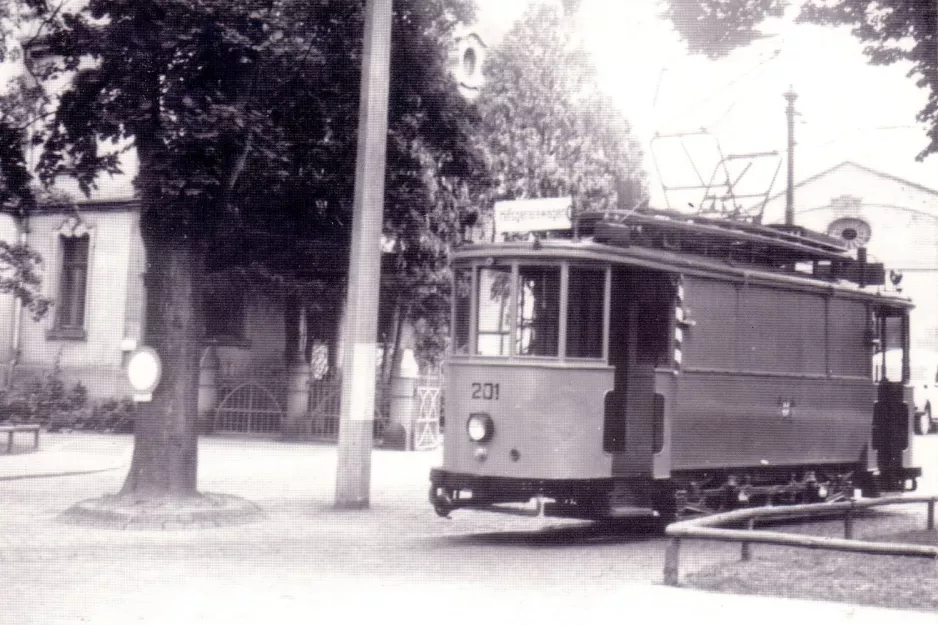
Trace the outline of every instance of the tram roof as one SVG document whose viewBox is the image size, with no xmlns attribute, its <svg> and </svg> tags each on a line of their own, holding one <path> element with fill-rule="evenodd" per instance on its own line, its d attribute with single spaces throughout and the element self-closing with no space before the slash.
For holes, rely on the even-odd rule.
<svg viewBox="0 0 938 625">
<path fill-rule="evenodd" d="M 796 226 L 768 226 L 725 219 L 658 211 L 613 213 L 585 213 L 578 218 L 574 232 L 548 238 L 462 245 L 454 254 L 455 259 L 499 255 L 530 258 L 580 258 L 636 265 L 658 270 L 731 276 L 818 287 L 833 287 L 852 292 L 863 291 L 862 287 L 877 287 L 886 283 L 883 265 L 855 259 L 837 239 Z M 794 270 L 795 265 L 811 263 L 812 273 Z M 907 299 L 890 294 L 897 304 L 910 305 Z"/>
</svg>

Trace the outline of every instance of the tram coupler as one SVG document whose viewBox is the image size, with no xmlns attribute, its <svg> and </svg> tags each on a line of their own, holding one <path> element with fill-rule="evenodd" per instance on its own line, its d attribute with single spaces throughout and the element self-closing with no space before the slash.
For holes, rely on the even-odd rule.
<svg viewBox="0 0 938 625">
<path fill-rule="evenodd" d="M 444 518 L 450 518 L 449 515 L 456 507 L 452 498 L 445 488 L 432 485 L 429 491 L 429 500 L 437 515 Z"/>
</svg>

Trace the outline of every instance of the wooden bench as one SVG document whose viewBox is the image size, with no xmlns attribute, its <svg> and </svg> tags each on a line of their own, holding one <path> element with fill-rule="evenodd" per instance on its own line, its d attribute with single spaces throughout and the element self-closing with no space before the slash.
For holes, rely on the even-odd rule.
<svg viewBox="0 0 938 625">
<path fill-rule="evenodd" d="M 40 426 L 37 424 L 18 424 L 16 425 L 0 425 L 0 434 L 5 433 L 7 434 L 7 453 L 11 453 L 13 448 L 14 434 L 20 432 L 32 432 L 33 434 L 34 448 L 38 448 L 40 431 Z"/>
</svg>

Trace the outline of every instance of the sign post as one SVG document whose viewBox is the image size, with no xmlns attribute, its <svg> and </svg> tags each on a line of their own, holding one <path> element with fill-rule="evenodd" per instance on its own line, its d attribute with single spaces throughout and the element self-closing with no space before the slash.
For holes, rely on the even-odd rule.
<svg viewBox="0 0 938 625">
<path fill-rule="evenodd" d="M 162 370 L 161 359 L 155 350 L 149 347 L 139 347 L 130 355 L 127 366 L 127 376 L 133 390 L 133 402 L 152 402 L 152 393 L 160 382 Z"/>
</svg>

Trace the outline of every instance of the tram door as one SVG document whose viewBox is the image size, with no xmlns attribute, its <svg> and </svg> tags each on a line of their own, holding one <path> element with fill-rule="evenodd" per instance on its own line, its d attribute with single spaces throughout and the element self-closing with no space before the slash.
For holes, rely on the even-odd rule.
<svg viewBox="0 0 938 625">
<path fill-rule="evenodd" d="M 903 466 L 903 452 L 908 449 L 910 442 L 909 430 L 910 408 L 913 404 L 911 390 L 908 386 L 910 375 L 909 350 L 909 316 L 906 310 L 881 309 L 875 316 L 874 321 L 879 342 L 877 353 L 874 359 L 874 377 L 877 381 L 877 397 L 874 412 L 872 438 L 872 447 L 878 451 L 878 463 L 885 488 L 896 487 L 894 478 L 900 474 Z M 890 358 L 896 355 L 900 358 Z"/>
<path fill-rule="evenodd" d="M 613 477 L 648 475 L 651 471 L 655 435 L 654 414 L 654 368 L 669 363 L 669 337 L 674 287 L 668 274 L 635 268 L 614 268 L 612 276 L 609 355 L 611 365 L 615 368 L 614 381 L 615 389 L 607 401 L 606 425 L 604 435 L 604 450 L 613 454 Z"/>
</svg>

